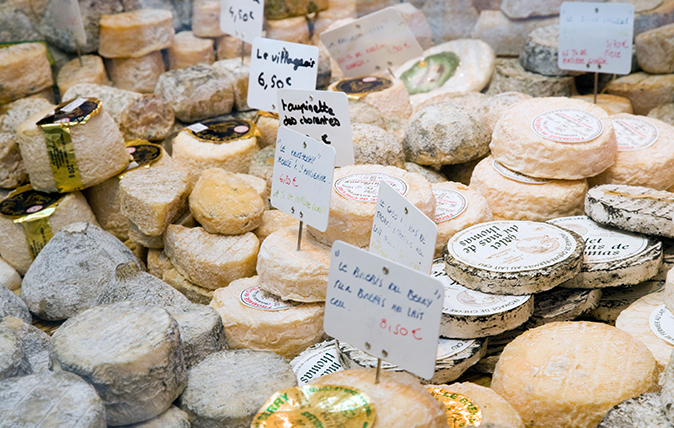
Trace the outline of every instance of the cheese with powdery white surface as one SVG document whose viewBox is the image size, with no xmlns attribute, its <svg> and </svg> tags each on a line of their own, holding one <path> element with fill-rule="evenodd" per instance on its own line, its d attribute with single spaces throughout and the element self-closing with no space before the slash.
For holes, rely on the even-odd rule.
<svg viewBox="0 0 674 428">
<path fill-rule="evenodd" d="M 364 76 L 366 77 L 347 78 L 331 84 L 328 89 L 334 91 L 340 91 L 344 92 L 351 98 L 358 99 L 379 109 L 383 116 L 389 119 L 407 121 L 412 114 L 413 111 L 408 92 L 403 82 L 396 78 L 373 76 Z"/>
<path fill-rule="evenodd" d="M 101 16 L 100 23 L 99 54 L 106 58 L 136 58 L 170 47 L 173 42 L 175 32 L 172 23 L 172 12 L 168 10 L 154 9 L 139 9 L 134 11 Z"/>
<path fill-rule="evenodd" d="M 161 51 L 157 51 L 135 58 L 116 58 L 112 59 L 111 78 L 115 86 L 121 89 L 143 93 L 153 93 L 157 82 L 161 74 L 165 73 L 165 65 Z"/>
</svg>

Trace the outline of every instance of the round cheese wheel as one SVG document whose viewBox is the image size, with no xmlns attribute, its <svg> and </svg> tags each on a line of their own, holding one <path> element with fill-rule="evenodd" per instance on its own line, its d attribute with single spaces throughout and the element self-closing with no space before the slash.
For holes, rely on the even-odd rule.
<svg viewBox="0 0 674 428">
<path fill-rule="evenodd" d="M 495 219 L 544 221 L 559 217 L 584 214 L 585 197 L 588 187 L 587 180 L 551 180 L 534 178 L 516 172 L 499 163 L 493 156 L 489 156 L 477 164 L 470 178 L 470 187 L 478 191 L 484 196 Z"/>
<path fill-rule="evenodd" d="M 173 41 L 175 32 L 173 26 L 171 10 L 153 9 L 139 9 L 134 11 L 100 16 L 99 54 L 104 58 L 136 58 L 170 47 Z"/>
<path fill-rule="evenodd" d="M 57 77 L 57 84 L 62 97 L 71 86 L 82 83 L 87 83 L 104 85 L 108 85 L 108 77 L 106 71 L 105 66 L 101 57 L 96 55 L 83 55 L 79 58 L 75 58 L 63 66 L 59 71 Z"/>
<path fill-rule="evenodd" d="M 655 281 L 646 281 L 640 284 L 618 287 L 607 288 L 602 290 L 602 296 L 596 308 L 589 312 L 589 316 L 596 320 L 614 325 L 621 312 L 626 309 L 633 303 L 645 295 L 658 292 L 663 290 L 665 282 L 660 280 Z"/>
<path fill-rule="evenodd" d="M 176 34 L 173 44 L 168 48 L 169 70 L 187 67 L 195 64 L 202 63 L 211 64 L 215 61 L 214 41 L 211 39 L 202 38 L 194 36 L 193 32 L 189 31 L 183 31 Z"/>
<path fill-rule="evenodd" d="M 404 84 L 401 80 L 394 78 L 375 76 L 362 76 L 355 78 L 348 78 L 335 82 L 329 86 L 328 90 L 345 92 L 351 99 L 358 99 L 379 109 L 383 116 L 389 119 L 400 120 L 406 122 L 413 113 L 408 92 Z"/>
<path fill-rule="evenodd" d="M 497 94 L 486 100 L 480 109 L 486 125 L 490 133 L 492 133 L 496 124 L 502 115 L 512 106 L 521 102 L 532 98 L 530 95 L 519 92 L 502 92 L 504 93 Z"/>
<path fill-rule="evenodd" d="M 355 165 L 336 169 L 334 175 L 329 217 L 327 229 L 322 232 L 312 227 L 308 228 L 310 233 L 319 241 L 331 246 L 335 240 L 341 240 L 356 246 L 364 247 L 369 245 L 372 225 L 377 197 L 379 182 L 384 181 L 391 185 L 409 201 L 430 218 L 434 218 L 436 203 L 429 182 L 419 174 L 411 173 L 393 166 L 365 165 Z"/>
<path fill-rule="evenodd" d="M 597 307 L 599 301 L 602 295 L 602 291 L 598 289 L 593 290 L 583 289 L 571 289 L 559 287 L 540 293 L 535 296 L 534 312 L 522 328 L 531 329 L 549 323 L 559 321 L 569 321 L 573 320 Z"/>
<path fill-rule="evenodd" d="M 116 58 L 112 59 L 112 65 L 110 73 L 111 79 L 116 87 L 126 90 L 142 93 L 153 93 L 157 82 L 161 74 L 165 73 L 165 65 L 161 51 L 155 51 L 143 56 L 135 58 Z"/>
<path fill-rule="evenodd" d="M 616 138 L 611 121 L 607 113 L 599 107 L 583 101 L 559 97 L 529 99 L 514 106 L 503 114 L 495 126 L 490 147 L 493 155 L 500 163 L 513 170 L 533 177 L 575 180 L 597 175 L 612 165 L 617 149 Z"/>
<path fill-rule="evenodd" d="M 0 48 L 0 104 L 5 104 L 10 102 L 41 91 L 50 87 L 53 83 L 53 79 L 50 65 L 47 54 L 46 43 L 18 43 Z"/>
<path fill-rule="evenodd" d="M 598 428 L 639 427 L 666 428 L 672 425 L 665 412 L 665 405 L 660 393 L 646 393 L 627 400 L 613 407 L 603 418 L 597 427 Z"/>
<path fill-rule="evenodd" d="M 524 333 L 506 346 L 495 369 L 491 386 L 494 391 L 508 401 L 517 411 L 527 427 L 556 427 L 560 428 L 583 427 L 595 427 L 612 406 L 640 394 L 657 390 L 658 370 L 654 359 L 647 348 L 630 335 L 613 327 L 604 324 L 587 322 L 559 322 L 545 325 Z"/>
</svg>

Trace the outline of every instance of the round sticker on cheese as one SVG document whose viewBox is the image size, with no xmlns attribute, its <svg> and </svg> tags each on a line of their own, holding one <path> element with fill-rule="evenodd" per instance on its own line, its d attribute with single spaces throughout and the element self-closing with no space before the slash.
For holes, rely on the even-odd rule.
<svg viewBox="0 0 674 428">
<path fill-rule="evenodd" d="M 261 290 L 259 286 L 251 287 L 244 290 L 240 293 L 240 301 L 245 305 L 252 308 L 268 311 L 276 311 L 283 310 L 299 306 L 303 303 L 297 302 L 285 301 L 271 294 Z"/>
<path fill-rule="evenodd" d="M 404 180 L 400 178 L 381 173 L 355 173 L 340 178 L 335 181 L 333 186 L 337 193 L 347 199 L 363 202 L 370 202 L 375 203 L 378 195 L 379 183 L 383 181 L 390 185 L 403 196 L 407 194 L 409 187 L 408 183 Z"/>
<path fill-rule="evenodd" d="M 504 177 L 512 180 L 527 184 L 536 184 L 534 185 L 544 184 L 549 182 L 552 180 L 546 179 L 542 179 L 531 177 L 525 175 L 511 170 L 507 168 L 495 160 L 493 160 L 492 165 L 495 170 Z"/>
<path fill-rule="evenodd" d="M 480 269 L 495 272 L 516 272 L 536 270 L 557 264 L 574 254 L 577 245 L 573 235 L 561 228 L 550 224 L 526 221 L 495 221 L 475 225 L 458 232 L 448 241 L 447 248 L 450 254 L 457 260 L 464 264 Z"/>
<path fill-rule="evenodd" d="M 343 370 L 339 361 L 335 342 L 334 340 L 329 342 L 316 345 L 310 348 L 291 361 L 291 366 L 298 379 L 298 385 L 303 385 L 316 378 Z"/>
<path fill-rule="evenodd" d="M 549 221 L 549 222 L 571 230 L 579 234 L 583 237 L 585 242 L 584 263 L 589 264 L 595 263 L 610 262 L 628 259 L 640 253 L 648 247 L 648 238 L 630 233 L 621 231 L 607 229 L 596 223 L 586 216 L 575 216 L 555 219 Z"/>
<path fill-rule="evenodd" d="M 431 276 L 438 278 L 442 282 L 445 289 L 443 308 L 442 312 L 449 315 L 474 316 L 491 315 L 508 311 L 525 303 L 530 299 L 530 295 L 520 296 L 496 295 L 483 293 L 465 288 L 447 276 L 444 261 L 433 264 Z"/>
<path fill-rule="evenodd" d="M 653 125 L 643 120 L 631 117 L 621 117 L 617 118 L 612 118 L 613 127 L 615 132 L 619 151 L 631 151 L 644 149 L 653 145 L 657 140 L 659 133 L 657 128 Z"/>
<path fill-rule="evenodd" d="M 565 143 L 581 143 L 590 141 L 598 137 L 603 132 L 603 125 L 600 119 L 596 116 L 583 110 L 577 109 L 557 109 L 542 113 L 534 118 L 531 125 L 534 132 L 541 137 L 550 140 Z"/>
<path fill-rule="evenodd" d="M 664 304 L 657 307 L 650 315 L 649 321 L 652 332 L 657 336 L 668 343 L 674 346 L 674 316 L 667 308 Z"/>
<path fill-rule="evenodd" d="M 465 198 L 461 193 L 447 189 L 433 189 L 432 191 L 436 199 L 437 203 L 435 214 L 435 222 L 440 223 L 455 218 L 464 212 L 467 207 L 467 202 Z"/>
<path fill-rule="evenodd" d="M 442 359 L 450 357 L 455 355 L 472 346 L 475 342 L 475 340 L 457 340 L 441 338 L 440 337 L 437 349 L 437 359 Z"/>
</svg>

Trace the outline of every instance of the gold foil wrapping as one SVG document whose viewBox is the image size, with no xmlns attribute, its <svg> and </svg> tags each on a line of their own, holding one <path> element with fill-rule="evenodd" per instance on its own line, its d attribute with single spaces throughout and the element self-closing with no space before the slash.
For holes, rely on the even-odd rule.
<svg viewBox="0 0 674 428">
<path fill-rule="evenodd" d="M 187 128 L 188 132 L 201 141 L 208 142 L 216 144 L 227 143 L 243 139 L 248 139 L 253 137 L 257 138 L 261 138 L 262 134 L 254 123 L 243 119 L 231 119 L 223 121 L 207 121 L 200 123 L 208 128 L 197 132 L 191 129 Z"/>
<path fill-rule="evenodd" d="M 366 96 L 371 93 L 382 91 L 392 86 L 393 84 L 392 80 L 382 77 L 368 76 L 363 77 L 344 79 L 340 81 L 331 90 L 345 92 L 348 98 L 352 100 L 358 100 Z"/>
<path fill-rule="evenodd" d="M 369 428 L 373 426 L 375 419 L 375 409 L 369 397 L 363 392 L 355 388 L 335 385 L 304 385 L 304 386 L 288 388 L 275 393 L 262 407 L 253 420 L 252 428 L 296 428 L 300 427 L 347 428 Z"/>
<path fill-rule="evenodd" d="M 427 389 L 435 399 L 445 406 L 448 420 L 448 424 L 450 428 L 461 428 L 469 426 L 478 427 L 481 423 L 483 418 L 481 409 L 469 398 L 463 395 L 449 391 L 440 387 L 428 387 Z"/>
<path fill-rule="evenodd" d="M 150 143 L 149 141 L 140 139 L 135 139 L 126 141 L 127 151 L 131 157 L 131 161 L 124 171 L 117 176 L 121 180 L 128 171 L 142 167 L 149 168 L 161 159 L 163 155 L 163 149 L 157 144 Z"/>
</svg>

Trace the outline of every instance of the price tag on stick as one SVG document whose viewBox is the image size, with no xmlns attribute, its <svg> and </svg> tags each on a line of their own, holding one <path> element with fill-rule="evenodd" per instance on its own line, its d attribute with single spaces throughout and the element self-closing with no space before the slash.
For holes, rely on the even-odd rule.
<svg viewBox="0 0 674 428">
<path fill-rule="evenodd" d="M 252 44 L 255 38 L 262 36 L 262 32 L 264 17 L 264 0 L 221 0 L 220 25 L 221 31 L 236 37 L 248 43 Z"/>
<path fill-rule="evenodd" d="M 430 276 L 337 240 L 332 247 L 325 310 L 324 329 L 327 334 L 379 358 L 401 367 L 426 379 L 434 376 L 441 315 L 444 298 L 444 287 L 439 280 Z"/>
<path fill-rule="evenodd" d="M 255 38 L 252 48 L 248 95 L 248 105 L 253 108 L 265 111 L 277 112 L 277 89 L 295 89 L 316 90 L 318 59 L 318 47 L 263 38 Z"/>
<path fill-rule="evenodd" d="M 354 157 L 348 99 L 345 93 L 332 91 L 317 91 L 286 89 L 282 89 L 277 91 L 278 101 L 278 109 L 280 124 L 336 148 L 336 154 L 335 166 L 353 165 Z"/>
</svg>

